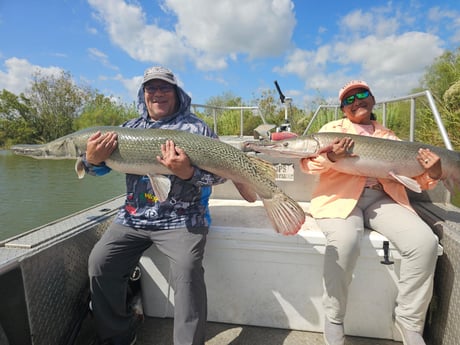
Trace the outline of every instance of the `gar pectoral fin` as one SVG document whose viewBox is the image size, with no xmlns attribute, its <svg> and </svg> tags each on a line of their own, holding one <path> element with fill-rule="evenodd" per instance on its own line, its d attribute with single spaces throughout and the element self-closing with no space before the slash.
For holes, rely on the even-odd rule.
<svg viewBox="0 0 460 345">
<path fill-rule="evenodd" d="M 162 175 L 152 174 L 148 174 L 152 187 L 153 191 L 154 191 L 155 195 L 158 199 L 161 202 L 165 201 L 167 198 L 171 188 L 171 181 L 166 176 Z"/>
<path fill-rule="evenodd" d="M 84 178 L 85 174 L 85 169 L 82 158 L 80 157 L 78 157 L 75 166 L 75 170 L 79 179 L 80 179 Z"/>
<path fill-rule="evenodd" d="M 398 175 L 393 172 L 389 172 L 390 176 L 402 184 L 407 188 L 415 192 L 419 193 L 423 192 L 418 182 L 411 178 L 406 176 Z"/>
<path fill-rule="evenodd" d="M 256 201 L 257 199 L 257 194 L 253 188 L 249 184 L 245 184 L 233 181 L 232 181 L 239 193 L 246 201 L 251 202 L 251 203 Z"/>
<path fill-rule="evenodd" d="M 276 232 L 285 235 L 292 235 L 297 233 L 300 229 L 305 221 L 305 212 L 297 202 L 282 192 L 273 195 L 273 198 L 269 199 L 262 199 L 264 206 L 267 210 L 267 214 Z"/>
</svg>

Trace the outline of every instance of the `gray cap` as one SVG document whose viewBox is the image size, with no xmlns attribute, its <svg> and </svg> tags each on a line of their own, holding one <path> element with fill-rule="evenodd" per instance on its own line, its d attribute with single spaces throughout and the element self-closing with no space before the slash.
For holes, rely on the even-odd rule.
<svg viewBox="0 0 460 345">
<path fill-rule="evenodd" d="M 149 68 L 145 70 L 144 74 L 143 83 L 144 84 L 149 81 L 155 79 L 160 79 L 174 85 L 177 85 L 177 81 L 172 71 L 166 68 L 159 66 L 155 66 Z"/>
</svg>

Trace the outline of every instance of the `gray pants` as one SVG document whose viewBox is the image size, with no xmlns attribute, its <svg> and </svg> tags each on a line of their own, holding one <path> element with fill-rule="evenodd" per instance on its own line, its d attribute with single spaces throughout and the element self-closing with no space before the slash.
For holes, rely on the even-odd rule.
<svg viewBox="0 0 460 345">
<path fill-rule="evenodd" d="M 107 230 L 102 237 L 96 244 L 89 257 L 89 274 L 93 313 L 95 319 L 98 335 L 102 339 L 110 338 L 124 334 L 128 331 L 134 318 L 126 306 L 127 286 L 128 278 L 144 251 L 154 243 L 162 253 L 168 257 L 170 262 L 175 305 L 174 312 L 174 345 L 203 345 L 205 341 L 205 328 L 207 316 L 207 298 L 202 263 L 206 239 L 207 229 L 200 229 L 199 233 L 191 232 L 185 228 L 170 230 L 153 231 L 139 230 L 113 223 Z"/>
<path fill-rule="evenodd" d="M 363 193 L 356 207 L 346 219 L 332 218 L 317 219 L 318 224 L 324 233 L 327 240 L 323 275 L 324 289 L 323 302 L 326 316 L 331 322 L 342 323 L 345 316 L 348 293 L 348 289 L 360 250 L 360 241 L 365 227 L 371 228 L 388 238 L 402 255 L 398 288 L 397 305 L 395 311 L 396 317 L 407 330 L 422 332 L 428 307 L 432 296 L 434 272 L 436 264 L 438 239 L 431 229 L 419 216 L 396 203 L 383 192 L 366 188 Z"/>
</svg>

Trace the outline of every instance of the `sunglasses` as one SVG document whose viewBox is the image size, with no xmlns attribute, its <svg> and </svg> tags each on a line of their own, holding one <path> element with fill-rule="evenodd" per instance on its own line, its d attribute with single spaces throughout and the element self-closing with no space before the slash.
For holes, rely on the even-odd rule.
<svg viewBox="0 0 460 345">
<path fill-rule="evenodd" d="M 173 85 L 165 85 L 157 86 L 149 85 L 144 87 L 144 90 L 151 94 L 155 93 L 155 91 L 159 91 L 163 93 L 166 93 L 171 91 L 175 88 L 174 87 Z"/>
<path fill-rule="evenodd" d="M 350 105 L 356 100 L 354 99 L 365 99 L 369 97 L 371 95 L 369 91 L 367 90 L 365 91 L 359 92 L 353 95 L 351 95 L 343 99 L 341 103 L 341 106 L 345 106 Z"/>
</svg>

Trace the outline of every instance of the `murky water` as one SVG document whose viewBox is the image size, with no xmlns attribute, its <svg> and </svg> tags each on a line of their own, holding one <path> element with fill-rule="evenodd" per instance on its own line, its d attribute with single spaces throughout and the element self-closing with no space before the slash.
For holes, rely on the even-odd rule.
<svg viewBox="0 0 460 345">
<path fill-rule="evenodd" d="M 71 160 L 38 160 L 26 157 L 17 156 L 6 150 L 0 150 L 0 240 L 4 239 L 89 207 L 113 197 L 123 194 L 125 190 L 124 174 L 113 171 L 107 175 L 98 177 L 87 176 L 83 179 L 78 179 L 74 169 L 75 161 Z"/>
</svg>

